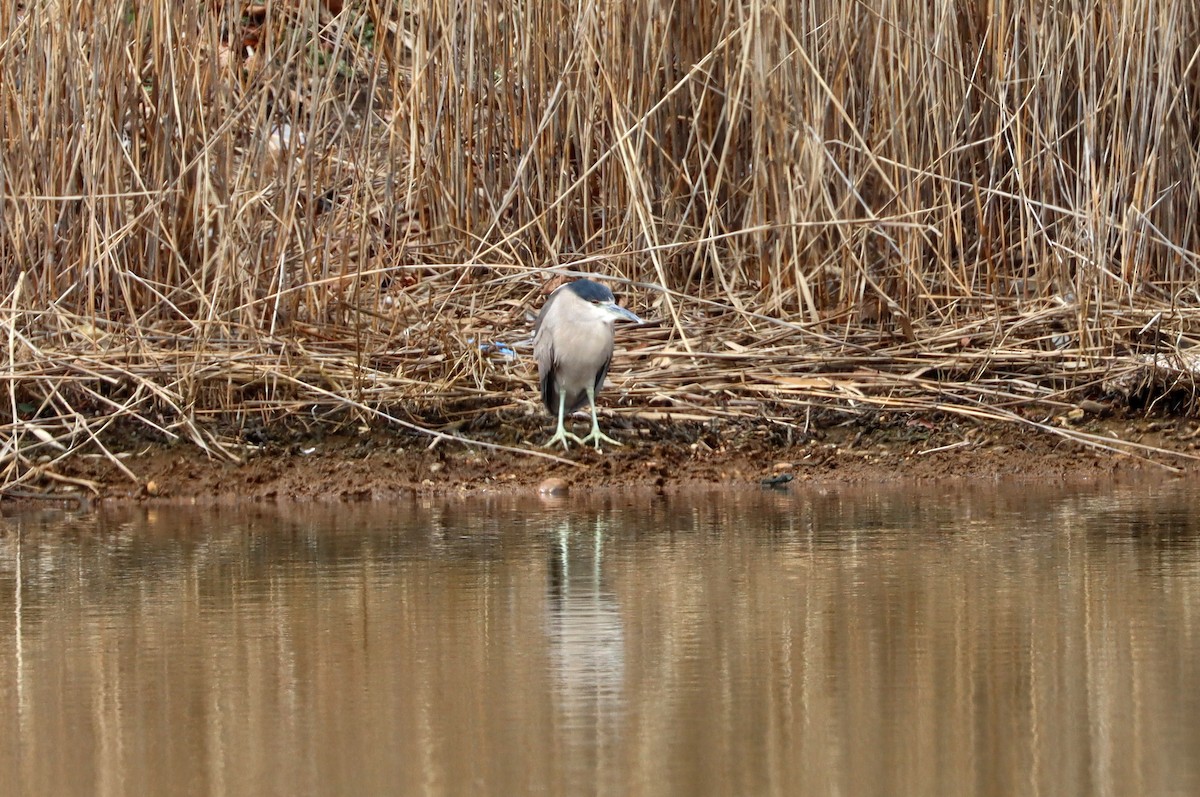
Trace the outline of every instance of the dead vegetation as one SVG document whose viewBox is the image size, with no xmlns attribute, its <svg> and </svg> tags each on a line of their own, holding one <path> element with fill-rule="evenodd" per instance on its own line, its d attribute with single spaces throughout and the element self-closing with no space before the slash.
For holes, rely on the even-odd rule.
<svg viewBox="0 0 1200 797">
<path fill-rule="evenodd" d="M 1167 455 L 1054 422 L 1096 398 L 1189 412 L 1194 402 L 1200 244 L 1200 8 L 1181 2 L 906 1 L 883 6 L 848 1 L 559 4 L 283 0 L 265 3 L 24 0 L 1 7 L 0 340 L 4 362 L 0 422 L 0 488 L 26 490 L 68 480 L 59 465 L 83 450 L 123 462 L 106 433 L 133 418 L 162 439 L 185 439 L 221 458 L 238 458 L 238 428 L 295 413 L 334 423 L 380 421 L 445 438 L 460 414 L 536 408 L 532 373 L 520 343 L 547 279 L 574 272 L 607 274 L 627 305 L 656 323 L 625 333 L 608 400 L 633 418 L 745 419 L 801 427 L 810 407 L 929 412 L 1020 423 L 1135 455 Z"/>
</svg>

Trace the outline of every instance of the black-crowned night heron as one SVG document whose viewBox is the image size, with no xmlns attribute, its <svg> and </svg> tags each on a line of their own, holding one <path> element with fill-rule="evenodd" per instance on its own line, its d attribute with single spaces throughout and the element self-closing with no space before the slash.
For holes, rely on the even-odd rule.
<svg viewBox="0 0 1200 797">
<path fill-rule="evenodd" d="M 619 319 L 642 323 L 638 316 L 617 304 L 611 289 L 590 280 L 580 280 L 559 286 L 548 298 L 537 319 L 534 338 L 534 354 L 538 364 L 542 397 L 548 412 L 557 414 L 556 434 L 544 445 L 549 448 L 560 442 L 568 449 L 568 438 L 582 445 L 592 441 L 599 452 L 602 440 L 615 445 L 621 444 L 602 433 L 598 423 L 595 398 L 605 379 L 614 349 L 614 322 Z M 564 421 L 566 415 L 586 403 L 590 403 L 592 423 L 590 434 L 582 438 L 565 430 Z"/>
</svg>

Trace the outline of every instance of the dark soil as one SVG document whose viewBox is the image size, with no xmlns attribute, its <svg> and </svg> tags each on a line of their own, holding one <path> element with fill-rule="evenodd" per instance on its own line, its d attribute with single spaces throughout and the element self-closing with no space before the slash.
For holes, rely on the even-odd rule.
<svg viewBox="0 0 1200 797">
<path fill-rule="evenodd" d="M 1110 452 L 1016 424 L 978 424 L 955 417 L 885 414 L 849 417 L 834 412 L 787 427 L 774 423 L 653 423 L 605 418 L 605 430 L 625 443 L 599 452 L 574 446 L 567 452 L 540 449 L 552 428 L 544 417 L 510 417 L 499 411 L 456 432 L 480 442 L 530 449 L 531 453 L 492 449 L 443 440 L 431 445 L 431 437 L 384 427 L 295 428 L 286 424 L 227 433 L 227 448 L 240 462 L 203 451 L 193 444 L 152 441 L 132 431 L 106 442 L 136 482 L 102 453 L 84 453 L 56 466 L 58 475 L 93 483 L 100 493 L 88 499 L 211 502 L 234 500 L 378 500 L 410 495 L 560 489 L 650 488 L 667 493 L 714 486 L 762 489 L 766 480 L 775 486 L 945 480 L 1084 480 L 1145 473 L 1196 473 L 1200 423 L 1188 418 L 1085 417 L 1069 428 L 1163 449 L 1148 459 Z M 89 493 L 60 480 L 13 493 L 27 501 L 51 485 L 53 495 Z M 538 456 L 549 452 L 570 461 L 562 462 Z M 577 417 L 572 424 L 582 432 L 587 422 Z M 1069 420 L 1038 419 L 1066 426 Z"/>
</svg>

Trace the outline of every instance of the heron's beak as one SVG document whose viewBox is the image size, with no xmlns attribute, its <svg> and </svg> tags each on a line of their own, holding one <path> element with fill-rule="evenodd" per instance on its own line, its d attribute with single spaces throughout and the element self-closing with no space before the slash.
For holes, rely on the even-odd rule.
<svg viewBox="0 0 1200 797">
<path fill-rule="evenodd" d="M 601 305 L 601 307 L 610 313 L 615 320 L 624 319 L 636 323 L 645 323 L 638 316 L 629 310 L 616 304 L 615 301 Z"/>
</svg>

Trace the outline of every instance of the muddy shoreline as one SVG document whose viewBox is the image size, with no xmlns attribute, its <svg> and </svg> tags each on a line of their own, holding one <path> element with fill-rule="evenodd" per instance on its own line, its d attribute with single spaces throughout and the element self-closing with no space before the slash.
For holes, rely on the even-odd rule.
<svg viewBox="0 0 1200 797">
<path fill-rule="evenodd" d="M 1028 480 L 1042 483 L 1152 476 L 1164 478 L 1200 474 L 1200 423 L 1190 418 L 1107 417 L 1085 419 L 1074 427 L 1094 436 L 1136 442 L 1159 450 L 1146 458 L 1113 452 L 1010 423 L 974 423 L 955 417 L 884 414 L 868 419 L 846 419 L 833 414 L 806 428 L 781 430 L 777 424 L 614 422 L 614 435 L 626 444 L 597 453 L 590 449 L 548 452 L 536 446 L 548 432 L 542 418 L 498 417 L 486 428 L 461 430 L 463 435 L 480 442 L 556 455 L 564 462 L 526 453 L 468 445 L 386 428 L 344 426 L 328 430 L 279 426 L 243 432 L 223 447 L 239 461 L 208 453 L 192 444 L 166 443 L 129 434 L 108 442 L 109 453 L 83 453 L 61 464 L 56 478 L 7 495 L 5 504 L 60 501 L 88 506 L 101 502 L 220 503 L 243 501 L 372 501 L 424 495 L 539 492 L 553 486 L 571 493 L 634 489 L 670 493 L 709 488 L 764 489 L 764 481 L 789 490 L 800 486 Z"/>
</svg>

